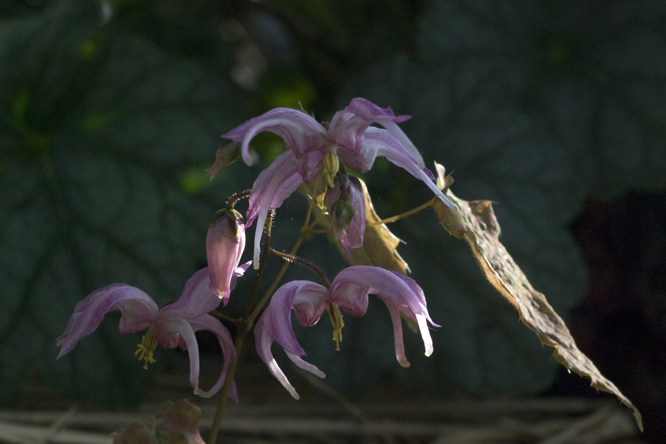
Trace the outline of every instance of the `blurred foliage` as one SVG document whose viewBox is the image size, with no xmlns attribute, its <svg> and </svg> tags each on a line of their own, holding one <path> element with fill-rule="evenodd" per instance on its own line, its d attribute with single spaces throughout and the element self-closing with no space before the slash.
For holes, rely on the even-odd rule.
<svg viewBox="0 0 666 444">
<path fill-rule="evenodd" d="M 139 286 L 160 301 L 177 298 L 188 275 L 205 262 L 204 236 L 211 217 L 231 193 L 247 188 L 275 151 L 275 137 L 257 139 L 258 167 L 249 168 L 239 163 L 223 171 L 212 185 L 201 179 L 203 168 L 212 165 L 220 135 L 250 117 L 277 106 L 301 107 L 323 121 L 357 94 L 414 118 L 402 125 L 430 164 L 436 159 L 454 173 L 453 191 L 466 199 L 492 199 L 503 230 L 502 241 L 535 286 L 563 317 L 579 301 L 587 280 L 579 251 L 567 228 L 586 196 L 614 197 L 631 189 L 659 189 L 666 183 L 666 116 L 661 105 L 666 102 L 666 5 L 647 1 L 441 1 L 437 2 L 320 0 L 227 1 L 56 0 L 0 3 L 0 360 L 0 400 L 6 401 L 32 370 L 71 396 L 89 396 L 110 404 L 139 400 L 148 375 L 132 357 L 137 339 L 120 336 L 111 320 L 57 363 L 54 339 L 62 332 L 75 303 L 95 288 L 117 281 Z M 324 370 L 336 388 L 359 392 L 390 374 L 410 387 L 442 393 L 522 394 L 539 392 L 552 384 L 555 365 L 536 337 L 517 322 L 517 314 L 490 289 L 465 246 L 448 237 L 433 215 L 425 213 L 389 226 L 406 244 L 398 248 L 427 295 L 433 319 L 443 327 L 434 332 L 435 354 L 422 358 L 418 335 L 405 334 L 411 369 L 401 369 L 394 360 L 390 320 L 382 305 L 373 303 L 366 317 L 348 321 L 341 352 L 333 353 L 328 325 L 296 333 L 312 362 Z M 428 189 L 380 158 L 365 178 L 379 216 L 388 217 L 431 199 Z M 300 217 L 289 213 L 289 200 L 278 215 L 278 221 Z M 316 261 L 320 252 L 305 247 L 303 256 Z"/>
</svg>

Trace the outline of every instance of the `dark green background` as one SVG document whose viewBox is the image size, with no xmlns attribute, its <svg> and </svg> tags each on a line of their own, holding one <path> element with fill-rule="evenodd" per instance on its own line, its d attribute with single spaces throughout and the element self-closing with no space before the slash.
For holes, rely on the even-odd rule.
<svg viewBox="0 0 666 444">
<path fill-rule="evenodd" d="M 663 195 L 666 176 L 666 3 L 645 1 L 429 1 L 293 1 L 58 1 L 29 3 L 6 1 L 0 4 L 0 401 L 9 402 L 29 376 L 41 379 L 69 395 L 119 405 L 140 401 L 152 372 L 143 372 L 132 357 L 137 338 L 118 335 L 115 316 L 58 362 L 54 339 L 63 332 L 75 303 L 95 288 L 119 281 L 139 286 L 162 303 L 178 296 L 187 277 L 205 263 L 205 233 L 212 216 L 231 193 L 246 189 L 279 149 L 274 138 L 260 137 L 255 145 L 260 161 L 252 168 L 237 162 L 209 184 L 202 171 L 212 164 L 221 133 L 275 106 L 302 107 L 324 121 L 358 95 L 413 118 L 402 126 L 430 164 L 436 160 L 455 172 L 454 193 L 466 199 L 492 199 L 503 231 L 502 240 L 534 284 L 567 321 L 576 306 L 599 314 L 598 283 L 609 282 L 590 262 L 605 238 L 626 240 L 641 233 L 649 241 L 632 243 L 637 259 L 611 267 L 618 287 L 635 281 L 653 306 L 635 315 L 652 326 L 638 343 L 664 340 L 664 286 L 650 277 L 643 289 L 627 268 L 663 270 Z M 347 320 L 342 352 L 333 353 L 328 324 L 297 334 L 311 361 L 328 373 L 327 382 L 353 396 L 390 379 L 397 389 L 448 395 L 502 396 L 564 391 L 556 363 L 535 335 L 518 322 L 518 316 L 486 283 L 463 243 L 445 234 L 429 211 L 390 226 L 406 243 L 398 248 L 426 293 L 432 318 L 442 327 L 433 332 L 436 353 L 425 359 L 419 337 L 406 331 L 409 370 L 395 363 L 388 314 L 375 300 L 364 319 Z M 387 217 L 423 203 L 432 196 L 424 185 L 380 158 L 366 178 L 380 216 Z M 289 248 L 300 222 L 303 199 L 294 195 L 277 214 L 278 246 Z M 323 265 L 332 277 L 342 265 L 324 242 L 309 242 L 301 255 Z M 664 410 L 664 400 L 641 399 L 641 388 L 621 387 L 647 415 Z M 650 369 L 664 362 L 663 352 L 647 352 Z M 241 310 L 244 285 L 233 296 L 229 311 Z M 605 222 L 616 215 L 626 229 L 605 231 Z M 650 370 L 654 385 L 663 387 L 664 371 Z M 159 362 L 168 362 L 170 353 L 162 350 Z M 623 298 L 629 308 L 642 299 Z M 640 359 L 628 353 L 617 360 Z"/>
</svg>

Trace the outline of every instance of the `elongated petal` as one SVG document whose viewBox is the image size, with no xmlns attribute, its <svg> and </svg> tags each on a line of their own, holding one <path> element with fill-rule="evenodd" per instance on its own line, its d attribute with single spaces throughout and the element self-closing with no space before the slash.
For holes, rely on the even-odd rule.
<svg viewBox="0 0 666 444">
<path fill-rule="evenodd" d="M 292 307 L 296 312 L 297 318 L 302 325 L 307 326 L 314 325 L 325 311 L 329 301 L 329 294 L 326 288 L 318 284 L 308 281 L 292 281 L 279 288 L 272 297 L 271 301 L 257 323 L 254 330 L 257 352 L 259 356 L 266 365 L 271 373 L 291 394 L 294 398 L 298 399 L 298 395 L 295 390 L 277 364 L 271 350 L 272 343 L 276 342 L 283 347 L 292 361 L 302 368 L 323 378 L 323 373 L 314 366 L 303 361 L 299 358 L 305 355 L 305 351 L 299 345 L 293 331 L 291 321 L 291 313 Z"/>
<path fill-rule="evenodd" d="M 391 162 L 407 171 L 415 177 L 421 180 L 451 209 L 457 210 L 456 205 L 438 189 L 433 180 L 434 176 L 432 174 L 428 175 L 405 150 L 391 135 L 386 132 L 380 131 L 367 131 L 365 137 L 365 148 L 368 153 L 375 153 L 376 156 L 384 157 Z"/>
<path fill-rule="evenodd" d="M 353 266 L 345 269 L 338 274 L 331 285 L 331 295 L 333 302 L 337 303 L 340 307 L 351 314 L 367 307 L 367 295 L 371 293 L 379 295 L 389 309 L 394 323 L 394 334 L 396 338 L 396 355 L 399 362 L 403 365 L 404 352 L 400 351 L 402 347 L 402 329 L 398 322 L 396 308 L 418 322 L 428 357 L 432 352 L 432 342 L 426 321 L 436 326 L 429 317 L 425 297 L 422 290 L 414 280 L 399 273 L 372 266 Z"/>
<path fill-rule="evenodd" d="M 195 332 L 189 320 L 175 316 L 175 313 L 168 313 L 160 312 L 158 319 L 153 325 L 152 331 L 157 341 L 165 348 L 174 348 L 180 344 L 184 344 L 184 349 L 188 352 L 190 364 L 190 382 L 196 395 L 199 391 L 199 381 L 200 365 L 198 344 L 195 336 Z"/>
<path fill-rule="evenodd" d="M 298 171 L 299 167 L 299 162 L 292 151 L 286 151 L 278 156 L 255 180 L 249 199 L 249 206 L 246 217 L 248 228 L 257 218 L 257 226 L 255 231 L 253 260 L 255 270 L 259 267 L 260 246 L 265 222 L 269 211 L 280 207 L 285 199 L 293 193 L 303 181 Z"/>
<path fill-rule="evenodd" d="M 325 142 L 326 131 L 322 125 L 306 113 L 288 108 L 277 108 L 267 112 L 244 123 L 221 137 L 237 142 L 242 143 L 242 156 L 245 163 L 250 165 L 249 146 L 249 141 L 262 131 L 270 131 L 283 139 L 289 148 L 295 152 L 297 156 L 316 150 Z"/>
<path fill-rule="evenodd" d="M 385 300 L 385 303 L 391 317 L 393 327 L 396 359 L 402 367 L 406 368 L 410 366 L 410 364 L 406 357 L 404 347 L 404 342 L 402 326 L 402 321 L 400 315 L 400 311 L 396 305 Z M 430 341 L 430 345 L 432 345 L 432 341 Z M 425 350 L 428 350 L 427 345 Z M 430 355 L 426 352 L 428 356 Z"/>
<path fill-rule="evenodd" d="M 329 142 L 334 143 L 348 150 L 358 153 L 362 150 L 363 144 L 363 134 L 372 123 L 379 123 L 383 125 L 391 123 L 397 128 L 395 123 L 404 121 L 410 118 L 409 116 L 395 116 L 393 112 L 390 108 L 383 109 L 363 98 L 354 98 L 346 108 L 336 113 L 331 122 L 328 137 Z"/>
<path fill-rule="evenodd" d="M 153 299 L 140 289 L 124 284 L 113 284 L 94 291 L 76 305 L 74 312 L 68 323 L 65 332 L 57 339 L 56 344 L 61 347 L 58 358 L 70 352 L 80 340 L 97 329 L 106 313 L 120 309 L 122 313 L 119 327 L 120 333 L 131 333 L 139 331 L 150 325 L 159 309 Z"/>
<path fill-rule="evenodd" d="M 191 373 L 190 378 L 193 383 L 194 393 L 202 397 L 207 398 L 212 396 L 218 392 L 223 386 L 229 366 L 236 356 L 236 352 L 232 338 L 228 331 L 220 321 L 212 316 L 206 314 L 195 319 L 191 322 L 194 332 L 201 330 L 206 330 L 215 334 L 218 339 L 223 355 L 223 368 L 217 381 L 210 390 L 205 391 L 201 390 L 198 384 L 198 372 L 195 376 Z M 238 394 L 234 383 L 230 392 L 230 397 L 236 402 L 238 402 Z M 195 368 L 198 370 L 198 366 L 193 366 L 192 361 L 193 357 L 190 353 L 191 369 Z"/>
<path fill-rule="evenodd" d="M 415 161 L 422 170 L 425 166 L 422 156 L 413 143 L 397 124 L 405 121 L 412 117 L 405 115 L 395 116 L 390 107 L 383 109 L 363 98 L 354 98 L 346 109 L 354 113 L 361 118 L 382 125 L 392 137 L 398 141 L 398 142 Z"/>
</svg>

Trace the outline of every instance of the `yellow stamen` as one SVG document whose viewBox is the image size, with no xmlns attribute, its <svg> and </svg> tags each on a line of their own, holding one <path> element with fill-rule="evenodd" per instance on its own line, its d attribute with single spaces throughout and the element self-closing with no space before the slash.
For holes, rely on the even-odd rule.
<svg viewBox="0 0 666 444">
<path fill-rule="evenodd" d="M 329 317 L 334 328 L 333 333 L 333 339 L 336 343 L 335 351 L 340 351 L 340 347 L 339 345 L 342 340 L 342 334 L 341 332 L 344 325 L 342 314 L 337 304 L 333 303 L 328 307 L 328 311 Z"/>
<path fill-rule="evenodd" d="M 153 353 L 157 345 L 157 340 L 155 339 L 150 328 L 147 333 L 143 335 L 142 339 L 142 343 L 138 344 L 138 348 L 134 355 L 137 356 L 139 361 L 144 360 L 144 369 L 148 369 L 148 363 L 155 363 L 156 361 L 153 356 Z"/>
<path fill-rule="evenodd" d="M 323 172 L 326 176 L 329 185 L 332 189 L 334 185 L 333 181 L 340 167 L 339 157 L 334 153 L 328 152 L 325 153 L 323 158 L 324 168 Z"/>
</svg>

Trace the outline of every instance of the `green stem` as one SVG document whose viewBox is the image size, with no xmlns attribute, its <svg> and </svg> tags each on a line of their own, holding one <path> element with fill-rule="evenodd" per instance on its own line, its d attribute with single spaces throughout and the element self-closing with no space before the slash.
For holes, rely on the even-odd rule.
<svg viewBox="0 0 666 444">
<path fill-rule="evenodd" d="M 229 198 L 226 205 L 227 210 L 233 210 L 236 203 L 239 200 L 249 196 L 253 190 L 249 189 L 236 193 Z"/>
<path fill-rule="evenodd" d="M 248 316 L 251 312 L 253 302 L 258 291 L 258 288 L 263 274 L 270 249 L 270 238 L 272 221 L 274 212 L 270 212 L 266 222 L 266 235 L 260 264 L 245 312 L 245 316 L 239 320 L 235 343 L 236 356 L 228 368 L 224 384 L 221 391 L 216 412 L 208 439 L 208 444 L 215 444 L 222 419 L 224 415 L 237 365 L 240 358 L 245 337 L 252 327 L 255 318 Z"/>
<path fill-rule="evenodd" d="M 292 254 L 283 253 L 278 251 L 271 248 L 270 253 L 282 258 L 286 261 L 298 264 L 309 269 L 315 273 L 319 278 L 322 283 L 326 288 L 330 288 L 330 281 L 322 270 L 318 267 L 312 263 L 302 258 Z"/>
<path fill-rule="evenodd" d="M 372 226 L 382 224 L 390 223 L 419 212 L 433 205 L 435 197 L 427 202 L 413 209 L 401 214 L 378 221 L 367 225 Z"/>
<path fill-rule="evenodd" d="M 271 248 L 270 241 L 272 221 L 274 212 L 270 212 L 265 225 L 266 233 L 260 264 L 245 312 L 244 317 L 237 321 L 238 327 L 235 342 L 236 356 L 229 366 L 220 395 L 216 412 L 207 443 L 215 444 L 223 416 L 225 412 L 234 376 L 244 343 L 245 337 L 252 328 L 256 319 L 283 277 L 290 263 L 285 262 L 270 286 L 258 304 L 253 309 L 252 305 L 257 294 L 259 285 Z M 291 255 L 295 255 L 311 227 L 308 223 L 312 213 L 314 202 L 311 200 L 301 234 L 292 248 Z"/>
</svg>

